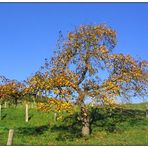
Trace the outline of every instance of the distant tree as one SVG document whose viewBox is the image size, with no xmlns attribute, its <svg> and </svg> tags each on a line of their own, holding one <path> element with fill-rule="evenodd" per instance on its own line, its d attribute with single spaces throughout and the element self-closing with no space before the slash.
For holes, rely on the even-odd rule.
<svg viewBox="0 0 148 148">
<path fill-rule="evenodd" d="M 0 99 L 1 103 L 5 102 L 6 101 L 10 102 L 16 105 L 17 105 L 18 100 L 22 98 L 22 93 L 23 83 L 19 82 L 16 80 L 12 80 L 5 78 L 7 77 L 1 76 L 0 77 Z"/>
<path fill-rule="evenodd" d="M 15 80 L 10 80 L 3 76 L 0 76 L 0 120 L 2 116 L 2 105 L 5 101 L 5 103 L 8 102 L 12 104 L 15 104 L 16 107 L 19 99 L 20 100 L 22 97 L 22 92 L 21 90 L 23 86 L 23 84 Z"/>
<path fill-rule="evenodd" d="M 130 55 L 118 54 L 113 53 L 113 49 L 116 45 L 116 32 L 110 28 L 104 25 L 84 25 L 77 28 L 72 32 L 69 32 L 65 39 L 62 35 L 59 41 L 58 48 L 51 60 L 46 60 L 43 71 L 35 74 L 29 81 L 29 85 L 28 89 L 31 91 L 35 91 L 41 94 L 51 95 L 58 100 L 64 100 L 64 102 L 73 102 L 78 105 L 81 111 L 82 131 L 82 136 L 88 136 L 90 133 L 90 114 L 87 103 L 87 100 L 91 100 L 91 102 L 97 102 L 104 105 L 115 106 L 117 97 L 128 98 L 135 96 L 143 96 L 147 94 L 147 85 L 148 79 L 144 75 L 148 62 L 144 61 L 136 60 Z M 47 105 L 42 105 L 42 109 L 48 108 Z M 54 103 L 54 101 L 50 101 L 50 104 Z M 72 111 L 72 107 L 68 109 Z"/>
</svg>

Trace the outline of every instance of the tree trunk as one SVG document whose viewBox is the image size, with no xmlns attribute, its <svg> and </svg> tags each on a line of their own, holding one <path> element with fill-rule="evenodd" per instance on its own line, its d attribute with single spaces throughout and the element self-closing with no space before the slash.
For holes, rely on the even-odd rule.
<svg viewBox="0 0 148 148">
<path fill-rule="evenodd" d="M 85 137 L 89 136 L 90 134 L 90 117 L 89 112 L 86 106 L 84 105 L 82 105 L 81 108 L 81 113 L 82 127 L 82 136 Z"/>
<path fill-rule="evenodd" d="M 83 137 L 86 137 L 90 135 L 90 127 L 91 129 L 90 124 L 90 114 L 88 109 L 86 105 L 84 104 L 85 92 L 79 92 L 79 94 L 77 102 L 79 106 L 81 111 L 81 115 L 82 129 L 81 133 Z"/>
<path fill-rule="evenodd" d="M 90 124 L 88 120 L 87 123 L 86 121 L 84 125 L 83 123 L 82 130 L 82 136 L 85 137 L 89 136 L 90 134 Z"/>
<path fill-rule="evenodd" d="M 29 119 L 28 112 L 28 104 L 26 102 L 26 106 L 25 117 L 25 121 L 28 122 L 28 117 Z"/>
</svg>

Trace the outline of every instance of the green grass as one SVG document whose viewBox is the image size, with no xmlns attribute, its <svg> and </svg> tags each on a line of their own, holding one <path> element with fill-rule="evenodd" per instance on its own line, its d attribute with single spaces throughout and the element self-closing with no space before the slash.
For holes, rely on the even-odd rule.
<svg viewBox="0 0 148 148">
<path fill-rule="evenodd" d="M 101 109 L 93 110 L 92 114 L 93 118 L 91 126 L 92 127 L 92 131 L 90 136 L 86 138 L 81 137 L 80 133 L 81 131 L 80 121 L 76 121 L 77 115 L 65 118 L 64 121 L 59 121 L 56 123 L 54 123 L 53 118 L 53 113 L 47 113 L 38 111 L 35 109 L 29 109 L 29 115 L 30 119 L 28 123 L 25 122 L 25 109 L 22 105 L 15 108 L 10 107 L 2 110 L 2 119 L 0 122 L 0 145 L 6 145 L 7 141 L 8 132 L 10 128 L 13 128 L 15 132 L 14 135 L 13 145 L 148 145 L 148 120 L 145 116 L 145 104 L 129 104 L 124 106 L 125 109 L 121 110 L 117 109 L 111 110 L 103 110 Z"/>
</svg>

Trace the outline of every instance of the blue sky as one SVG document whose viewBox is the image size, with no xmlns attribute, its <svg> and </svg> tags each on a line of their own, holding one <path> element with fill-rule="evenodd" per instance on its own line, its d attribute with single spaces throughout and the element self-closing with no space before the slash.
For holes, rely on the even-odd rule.
<svg viewBox="0 0 148 148">
<path fill-rule="evenodd" d="M 118 42 L 114 52 L 120 52 L 133 55 L 135 57 L 140 57 L 146 60 L 148 59 L 148 3 L 0 3 L 0 75 L 4 75 L 11 79 L 16 79 L 20 81 L 25 79 L 32 74 L 38 70 L 40 66 L 44 63 L 44 59 L 52 56 L 56 43 L 58 37 L 58 33 L 60 30 L 65 34 L 69 31 L 73 30 L 74 27 L 83 24 L 94 24 L 105 23 L 107 24 L 117 31 Z"/>
</svg>

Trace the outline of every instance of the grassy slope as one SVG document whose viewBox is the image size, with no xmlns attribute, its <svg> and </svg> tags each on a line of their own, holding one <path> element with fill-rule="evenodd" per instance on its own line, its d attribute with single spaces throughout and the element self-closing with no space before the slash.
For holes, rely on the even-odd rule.
<svg viewBox="0 0 148 148">
<path fill-rule="evenodd" d="M 3 118 L 0 122 L 0 145 L 6 145 L 7 141 L 8 131 L 10 128 L 14 128 L 15 132 L 13 145 L 148 145 L 148 119 L 145 118 L 145 104 L 137 104 L 135 105 L 125 105 L 126 109 L 122 112 L 118 110 L 108 111 L 98 110 L 95 112 L 93 112 L 94 117 L 95 117 L 92 123 L 92 132 L 91 136 L 87 138 L 83 138 L 80 136 L 79 129 L 81 128 L 79 123 L 74 120 L 74 117 L 68 118 L 63 122 L 58 121 L 56 124 L 53 121 L 53 113 L 45 113 L 37 111 L 34 109 L 29 110 L 30 115 L 30 119 L 28 123 L 25 123 L 24 118 L 24 114 L 25 108 L 19 105 L 16 109 L 12 108 L 3 109 Z"/>
</svg>

